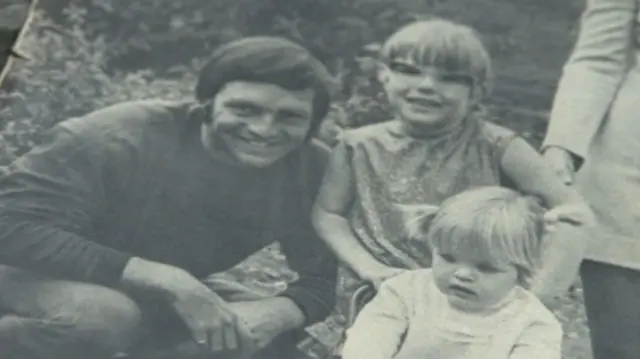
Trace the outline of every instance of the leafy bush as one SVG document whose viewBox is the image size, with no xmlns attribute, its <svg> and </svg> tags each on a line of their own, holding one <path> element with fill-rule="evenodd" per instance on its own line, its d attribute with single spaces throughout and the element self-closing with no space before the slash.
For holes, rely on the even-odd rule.
<svg viewBox="0 0 640 359">
<path fill-rule="evenodd" d="M 105 68 L 109 51 L 108 45 L 99 39 L 88 40 L 79 20 L 63 30 L 42 13 L 38 13 L 25 40 L 25 46 L 31 58 L 27 63 L 19 64 L 13 71 L 6 88 L 1 113 L 4 120 L 2 135 L 4 152 L 2 162 L 5 163 L 15 156 L 22 154 L 38 141 L 38 135 L 43 130 L 66 118 L 81 115 L 107 105 L 127 100 L 158 97 L 170 99 L 182 98 L 190 95 L 194 82 L 194 76 L 185 72 L 180 78 L 170 79 L 157 78 L 149 69 L 126 73 L 106 73 Z"/>
<path fill-rule="evenodd" d="M 302 43 L 319 56 L 344 83 L 344 90 L 320 135 L 330 144 L 341 127 L 355 127 L 387 119 L 389 115 L 379 88 L 370 75 L 371 67 L 359 56 L 364 45 L 381 41 L 400 25 L 425 14 L 442 16 L 470 24 L 481 32 L 495 60 L 498 71 L 498 85 L 490 104 L 498 122 L 514 127 L 537 142 L 544 127 L 545 112 L 549 108 L 556 79 L 573 41 L 572 32 L 583 0 L 563 1 L 561 6 L 550 0 L 221 0 L 204 0 L 184 2 L 165 0 L 150 0 L 142 2 L 107 2 L 99 0 L 67 0 L 41 3 L 41 11 L 27 40 L 33 60 L 14 71 L 12 100 L 0 99 L 4 124 L 4 152 L 19 155 L 34 144 L 41 130 L 59 121 L 118 101 L 151 97 L 178 98 L 190 95 L 196 72 L 213 49 L 220 43 L 248 34 L 271 34 L 282 35 Z"/>
<path fill-rule="evenodd" d="M 56 22 L 80 21 L 89 39 L 100 38 L 110 47 L 109 58 L 110 69 L 135 70 L 151 67 L 156 71 L 164 71 L 174 67 L 195 68 L 191 60 L 204 58 L 220 43 L 243 35 L 258 34 L 278 34 L 302 42 L 339 74 L 347 73 L 354 66 L 354 57 L 365 44 L 381 41 L 395 29 L 410 20 L 430 15 L 441 16 L 469 24 L 481 32 L 501 70 L 513 74 L 526 69 L 547 80 L 555 78 L 572 44 L 575 24 L 584 0 L 568 0 L 560 2 L 549 0 L 269 0 L 193 0 L 189 1 L 149 0 L 142 2 L 110 2 L 99 0 L 61 0 L 42 4 Z"/>
</svg>

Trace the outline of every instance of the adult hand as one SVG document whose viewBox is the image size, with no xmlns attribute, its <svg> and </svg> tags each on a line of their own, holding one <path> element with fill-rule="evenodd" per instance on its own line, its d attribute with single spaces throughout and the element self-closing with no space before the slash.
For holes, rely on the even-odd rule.
<svg viewBox="0 0 640 359">
<path fill-rule="evenodd" d="M 245 351 L 241 344 L 252 343 L 248 338 L 250 334 L 238 321 L 238 317 L 221 298 L 189 273 L 179 268 L 149 261 L 134 257 L 128 264 L 124 272 L 122 282 L 123 286 L 149 294 L 164 297 L 189 329 L 194 340 L 204 351 L 210 354 L 219 354 L 225 352 L 232 352 Z"/>
<path fill-rule="evenodd" d="M 585 203 L 578 203 L 574 204 L 568 204 L 555 207 L 545 213 L 544 218 L 546 232 L 554 232 L 558 223 L 564 222 L 576 226 L 589 227 L 595 225 L 595 215 L 589 206 Z"/>
<path fill-rule="evenodd" d="M 575 164 L 571 152 L 563 148 L 555 146 L 551 146 L 545 150 L 543 156 L 546 161 L 566 185 L 571 185 L 573 182 L 575 171 Z"/>
<path fill-rule="evenodd" d="M 206 351 L 212 354 L 230 351 L 235 351 L 239 349 L 240 335 L 237 315 L 231 311 L 223 300 L 196 279 L 185 276 L 179 281 L 175 280 L 174 286 L 171 290 L 175 297 L 170 305 L 183 320 L 191 332 L 193 339 Z"/>
<path fill-rule="evenodd" d="M 231 310 L 235 312 L 243 326 L 249 331 L 257 350 L 263 349 L 273 342 L 273 340 L 285 332 L 299 328 L 304 324 L 304 315 L 295 303 L 288 298 L 282 297 L 274 297 L 253 301 L 247 301 L 228 303 Z"/>
</svg>

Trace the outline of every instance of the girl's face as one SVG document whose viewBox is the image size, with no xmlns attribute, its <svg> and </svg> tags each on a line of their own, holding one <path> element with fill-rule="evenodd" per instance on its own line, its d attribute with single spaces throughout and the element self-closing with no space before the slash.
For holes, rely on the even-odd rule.
<svg viewBox="0 0 640 359">
<path fill-rule="evenodd" d="M 411 134 L 423 135 L 454 127 L 464 120 L 475 103 L 475 96 L 473 96 L 473 78 L 467 74 L 445 72 L 436 68 L 420 66 L 410 59 L 396 59 L 381 67 L 378 77 L 384 88 L 391 106 L 396 114 Z"/>
<path fill-rule="evenodd" d="M 495 263 L 472 253 L 463 253 L 441 252 L 434 250 L 432 269 L 437 287 L 447 298 L 451 306 L 459 310 L 467 312 L 475 312 L 488 309 L 497 304 L 507 296 L 518 283 L 518 273 L 516 267 L 511 264 L 503 264 Z"/>
</svg>

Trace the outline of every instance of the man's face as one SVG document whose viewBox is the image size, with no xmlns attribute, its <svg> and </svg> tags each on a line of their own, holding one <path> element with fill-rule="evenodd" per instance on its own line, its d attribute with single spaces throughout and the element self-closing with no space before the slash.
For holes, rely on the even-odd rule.
<svg viewBox="0 0 640 359">
<path fill-rule="evenodd" d="M 203 125 L 202 140 L 205 147 L 215 156 L 225 156 L 243 166 L 261 168 L 268 167 L 302 145 L 307 138 L 312 122 L 314 93 L 312 89 L 293 91 L 270 84 L 237 81 L 226 84 L 217 94 L 212 105 L 212 118 L 210 122 Z"/>
</svg>

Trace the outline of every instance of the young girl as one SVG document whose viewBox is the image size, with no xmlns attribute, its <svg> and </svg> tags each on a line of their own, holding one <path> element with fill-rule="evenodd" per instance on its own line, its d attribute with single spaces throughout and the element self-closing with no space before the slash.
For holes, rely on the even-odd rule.
<svg viewBox="0 0 640 359">
<path fill-rule="evenodd" d="M 543 225 L 543 209 L 537 202 L 514 191 L 499 187 L 485 187 L 462 193 L 447 200 L 435 216 L 427 215 L 418 220 L 416 233 L 418 238 L 427 238 L 431 245 L 433 259 L 432 268 L 408 271 L 385 282 L 374 299 L 365 306 L 348 332 L 342 359 L 475 359 L 480 358 L 503 359 L 560 359 L 563 332 L 560 324 L 551 312 L 526 288 L 538 263 Z"/>
<path fill-rule="evenodd" d="M 507 186 L 541 198 L 547 208 L 571 204 L 584 207 L 585 212 L 590 212 L 576 193 L 564 185 L 534 149 L 510 130 L 482 120 L 479 108 L 480 100 L 488 94 L 492 76 L 490 59 L 477 34 L 468 27 L 441 19 L 432 19 L 409 24 L 391 36 L 382 47 L 378 78 L 383 86 L 394 114 L 394 120 L 345 132 L 341 140 L 334 150 L 313 212 L 313 223 L 319 234 L 344 264 L 341 275 L 337 313 L 326 321 L 309 329 L 309 333 L 328 347 L 335 347 L 341 337 L 347 298 L 364 280 L 379 286 L 383 281 L 406 270 L 431 267 L 431 258 L 426 243 L 409 238 L 405 224 L 407 208 L 416 205 L 431 205 L 434 211 L 447 198 L 473 187 L 493 185 Z M 553 294 L 566 290 L 575 278 L 581 255 L 581 247 L 574 243 L 583 240 L 575 233 L 567 233 L 564 225 L 555 232 L 561 241 L 549 240 L 567 247 L 545 252 L 545 266 L 538 277 L 540 294 L 546 290 Z M 305 350 L 313 345 L 308 341 L 301 346 Z"/>
</svg>

